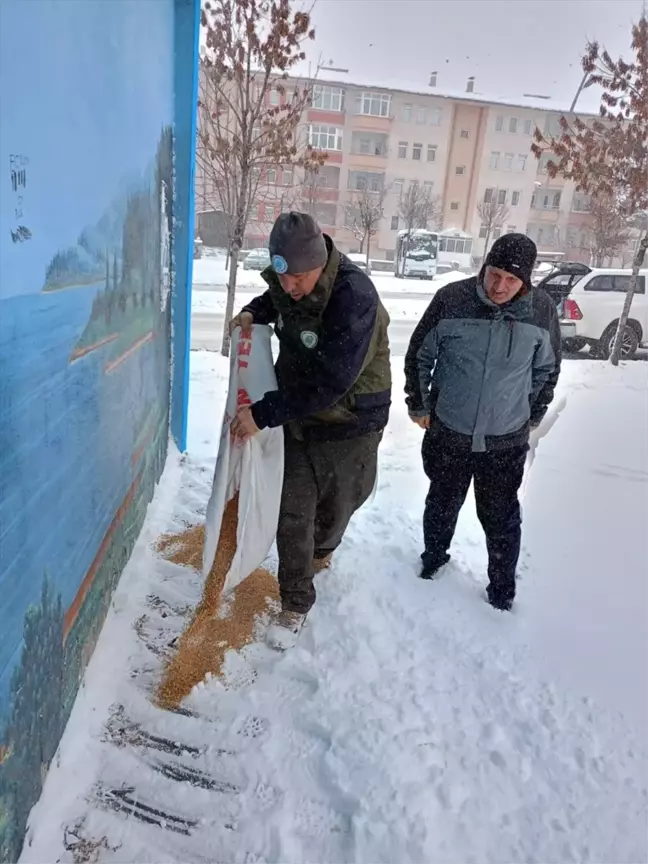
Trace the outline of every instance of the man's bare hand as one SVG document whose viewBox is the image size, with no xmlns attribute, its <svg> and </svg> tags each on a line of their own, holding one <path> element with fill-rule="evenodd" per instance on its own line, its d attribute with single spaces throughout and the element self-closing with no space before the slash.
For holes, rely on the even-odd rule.
<svg viewBox="0 0 648 864">
<path fill-rule="evenodd" d="M 255 422 L 250 407 L 243 407 L 238 412 L 231 424 L 231 429 L 232 435 L 243 443 L 249 440 L 260 431 Z"/>
<path fill-rule="evenodd" d="M 430 429 L 430 415 L 425 416 L 417 417 L 410 415 L 410 419 L 417 425 L 421 428 L 425 430 Z"/>
<path fill-rule="evenodd" d="M 250 338 L 251 328 L 253 324 L 253 314 L 247 311 L 242 311 L 229 322 L 229 333 L 232 334 L 236 327 L 240 327 L 245 338 Z"/>
</svg>

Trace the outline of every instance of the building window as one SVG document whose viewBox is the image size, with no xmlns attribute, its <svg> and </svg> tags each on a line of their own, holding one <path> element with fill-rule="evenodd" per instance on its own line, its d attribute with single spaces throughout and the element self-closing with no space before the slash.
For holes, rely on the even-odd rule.
<svg viewBox="0 0 648 864">
<path fill-rule="evenodd" d="M 430 125 L 437 126 L 441 125 L 441 108 L 431 108 L 429 114 L 430 112 Z"/>
<path fill-rule="evenodd" d="M 461 130 L 460 133 L 460 138 L 467 139 L 469 138 L 469 130 Z"/>
<path fill-rule="evenodd" d="M 487 235 L 488 229 L 487 225 L 486 225 L 482 223 L 480 226 L 479 233 L 479 238 L 481 239 L 485 239 Z"/>
<path fill-rule="evenodd" d="M 275 106 L 280 104 L 280 95 L 278 89 L 272 88 L 269 92 L 269 104 Z"/>
<path fill-rule="evenodd" d="M 278 208 L 274 205 L 265 204 L 264 209 L 264 217 L 265 221 L 270 222 L 274 222 L 278 217 L 279 213 Z"/>
<path fill-rule="evenodd" d="M 365 92 L 355 98 L 355 104 L 356 114 L 381 117 L 388 117 L 390 112 L 391 98 L 390 94 L 371 92 Z"/>
<path fill-rule="evenodd" d="M 507 193 L 507 189 L 502 189 L 498 190 L 498 196 L 497 203 L 502 206 L 506 204 Z"/>
<path fill-rule="evenodd" d="M 504 156 L 503 166 L 504 170 L 512 170 L 514 154 L 510 153 L 505 153 Z"/>
<path fill-rule="evenodd" d="M 412 116 L 413 105 L 410 103 L 406 103 L 408 104 L 403 105 L 402 112 L 402 118 L 403 122 L 411 122 Z"/>
<path fill-rule="evenodd" d="M 253 203 L 255 204 L 250 205 L 249 212 L 249 219 L 252 221 L 258 221 L 259 217 L 259 208 L 257 203 Z"/>
<path fill-rule="evenodd" d="M 267 182 L 270 186 L 276 184 L 277 174 L 276 170 L 272 168 L 268 169 L 267 168 L 266 177 Z"/>
<path fill-rule="evenodd" d="M 392 189 L 395 194 L 401 195 L 403 190 L 404 180 L 400 178 L 394 180 L 392 185 Z"/>
<path fill-rule="evenodd" d="M 512 133 L 517 133 L 518 125 L 518 119 L 515 117 L 511 117 L 509 120 L 509 132 Z"/>
<path fill-rule="evenodd" d="M 450 237 L 439 237 L 439 251 L 452 252 L 459 254 L 470 254 L 472 247 L 472 238 Z"/>
<path fill-rule="evenodd" d="M 360 191 L 379 191 L 383 188 L 384 182 L 384 174 L 371 172 L 359 171 L 349 171 L 348 178 L 348 189 Z"/>
<path fill-rule="evenodd" d="M 485 189 L 484 198 L 484 203 L 491 203 L 493 194 L 493 188 L 487 188 Z"/>
<path fill-rule="evenodd" d="M 495 119 L 495 131 L 499 132 L 503 131 L 504 122 L 504 118 L 502 115 L 498 115 Z"/>
<path fill-rule="evenodd" d="M 575 212 L 590 212 L 590 196 L 583 193 L 576 192 L 574 196 L 572 204 L 572 210 Z"/>
<path fill-rule="evenodd" d="M 398 149 L 398 158 L 403 158 L 401 159 L 407 158 L 408 142 L 399 142 Z"/>
<path fill-rule="evenodd" d="M 539 244 L 543 242 L 544 232 L 543 228 L 539 227 L 537 231 L 537 241 L 535 241 Z"/>
<path fill-rule="evenodd" d="M 391 217 L 391 230 L 398 230 L 399 226 L 399 217 L 400 216 L 396 215 Z"/>
<path fill-rule="evenodd" d="M 463 175 L 465 171 L 465 166 L 456 166 L 455 170 L 455 174 L 458 175 Z"/>
<path fill-rule="evenodd" d="M 437 145 L 431 145 L 431 144 L 427 146 L 427 162 L 436 162 Z"/>
<path fill-rule="evenodd" d="M 356 153 L 379 156 L 386 156 L 386 136 L 366 134 L 367 135 L 357 135 L 355 132 L 352 137 L 352 152 Z"/>
<path fill-rule="evenodd" d="M 527 135 L 531 135 L 532 133 L 532 128 L 533 124 L 531 119 L 525 119 L 524 122 L 524 134 Z"/>
<path fill-rule="evenodd" d="M 549 161 L 555 161 L 555 157 L 553 157 L 549 154 L 544 154 L 539 161 L 538 168 L 538 173 L 547 174 L 548 170 L 547 166 Z"/>
<path fill-rule="evenodd" d="M 519 191 L 513 191 L 512 194 L 512 198 L 511 202 L 512 206 L 518 206 L 520 202 L 521 192 Z"/>
<path fill-rule="evenodd" d="M 293 183 L 293 168 L 284 168 L 282 172 L 282 181 L 284 186 L 291 186 Z"/>
<path fill-rule="evenodd" d="M 459 202 L 451 202 L 450 206 L 450 210 L 453 211 L 458 211 L 459 209 Z"/>
<path fill-rule="evenodd" d="M 498 168 L 500 155 L 500 151 L 491 151 L 489 163 L 489 168 L 495 170 Z"/>
<path fill-rule="evenodd" d="M 336 222 L 336 204 L 317 202 L 315 208 L 315 219 L 322 225 L 331 226 L 335 226 Z"/>
<path fill-rule="evenodd" d="M 313 148 L 323 150 L 333 150 L 342 151 L 342 129 L 334 126 L 322 125 L 313 124 L 309 126 L 308 141 Z"/>
<path fill-rule="evenodd" d="M 524 171 L 526 167 L 527 155 L 521 154 L 517 156 L 516 170 L 520 171 Z"/>
<path fill-rule="evenodd" d="M 561 196 L 561 192 L 556 192 L 558 193 L 554 193 L 552 201 L 552 209 L 556 210 L 560 208 Z"/>
<path fill-rule="evenodd" d="M 516 226 L 514 225 L 507 225 L 507 233 L 515 233 L 516 229 Z"/>
<path fill-rule="evenodd" d="M 412 156 L 413 160 L 417 161 L 421 161 L 422 149 L 423 144 L 419 143 L 413 143 Z"/>
<path fill-rule="evenodd" d="M 417 124 L 424 125 L 426 122 L 426 109 L 423 107 L 417 107 L 415 114 Z"/>
<path fill-rule="evenodd" d="M 344 102 L 344 89 L 322 85 L 314 85 L 313 92 L 312 107 L 316 109 L 335 111 L 342 111 Z"/>
<path fill-rule="evenodd" d="M 498 239 L 501 235 L 502 231 L 501 227 L 498 226 L 493 228 L 492 235 L 494 239 Z"/>
<path fill-rule="evenodd" d="M 433 181 L 424 181 L 423 184 L 423 189 L 425 193 L 431 194 L 433 190 L 434 185 Z"/>
</svg>

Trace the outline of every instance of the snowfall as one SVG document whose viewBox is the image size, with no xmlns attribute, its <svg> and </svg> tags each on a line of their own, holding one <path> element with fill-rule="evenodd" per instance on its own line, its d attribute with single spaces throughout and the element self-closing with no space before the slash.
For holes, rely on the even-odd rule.
<svg viewBox="0 0 648 864">
<path fill-rule="evenodd" d="M 295 649 L 280 656 L 259 643 L 227 656 L 223 678 L 206 680 L 195 688 L 177 714 L 163 711 L 151 701 L 163 665 L 156 648 L 180 635 L 203 590 L 200 573 L 160 559 L 152 549 L 157 536 L 203 521 L 213 473 L 228 376 L 228 362 L 216 351 L 192 351 L 188 454 L 172 450 L 134 554 L 125 571 L 40 801 L 34 808 L 21 861 L 190 862 L 609 862 L 644 862 L 648 859 L 646 767 L 647 687 L 648 363 L 628 362 L 618 368 L 584 357 L 564 361 L 556 402 L 563 409 L 537 447 L 523 491 L 524 528 L 518 599 L 512 614 L 496 612 L 484 602 L 486 555 L 483 536 L 470 499 L 462 512 L 449 565 L 435 583 L 418 580 L 422 509 L 427 487 L 420 460 L 421 431 L 408 420 L 402 396 L 404 339 L 394 341 L 394 403 L 381 451 L 377 496 L 355 516 L 330 572 L 317 577 L 318 599 Z M 413 329 L 433 291 L 454 276 L 412 285 L 383 273 L 374 278 L 397 327 Z M 195 261 L 193 315 L 219 339 L 225 298 L 222 261 Z M 152 824 L 105 805 L 116 790 L 126 790 Z M 263 285 L 258 274 L 240 270 L 241 303 Z M 150 747 L 152 736 L 175 743 L 175 753 Z"/>
</svg>

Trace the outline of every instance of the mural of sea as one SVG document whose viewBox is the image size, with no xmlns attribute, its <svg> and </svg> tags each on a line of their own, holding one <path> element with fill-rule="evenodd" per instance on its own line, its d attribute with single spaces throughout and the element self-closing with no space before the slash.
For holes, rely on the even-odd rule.
<svg viewBox="0 0 648 864">
<path fill-rule="evenodd" d="M 97 640 L 116 582 L 129 556 L 165 461 L 168 434 L 171 241 L 173 164 L 171 127 L 163 128 L 151 167 L 91 226 L 81 226 L 76 245 L 57 250 L 46 269 L 40 293 L 18 294 L 0 301 L 1 414 L 0 439 L 0 587 L 4 621 L 0 634 L 0 802 L 0 860 L 17 861 L 29 812 L 39 795 L 44 777 L 73 704 L 83 671 Z"/>
</svg>

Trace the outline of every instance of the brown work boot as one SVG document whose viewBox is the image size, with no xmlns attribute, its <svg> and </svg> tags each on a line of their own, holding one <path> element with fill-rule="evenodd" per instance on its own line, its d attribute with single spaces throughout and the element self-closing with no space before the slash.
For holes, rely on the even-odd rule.
<svg viewBox="0 0 648 864">
<path fill-rule="evenodd" d="M 314 574 L 320 573 L 330 568 L 332 561 L 333 553 L 329 553 L 329 554 L 322 558 L 314 558 L 313 563 L 313 568 Z"/>
</svg>

